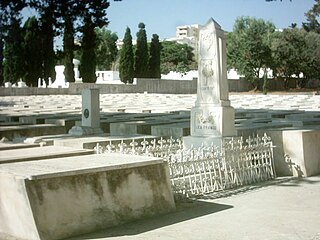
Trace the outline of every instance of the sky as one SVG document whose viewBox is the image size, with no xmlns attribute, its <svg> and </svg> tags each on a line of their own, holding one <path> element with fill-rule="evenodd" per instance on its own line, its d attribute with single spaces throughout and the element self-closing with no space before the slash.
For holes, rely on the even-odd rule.
<svg viewBox="0 0 320 240">
<path fill-rule="evenodd" d="M 149 40 L 154 33 L 159 35 L 160 39 L 175 37 L 176 26 L 183 25 L 198 24 L 203 25 L 212 17 L 226 31 L 232 31 L 236 18 L 242 16 L 246 16 L 265 19 L 275 24 L 276 28 L 287 28 L 293 23 L 297 23 L 299 27 L 306 21 L 305 13 L 315 4 L 315 0 L 279 0 L 272 2 L 267 2 L 264 0 L 128 0 L 116 1 L 110 0 L 110 6 L 107 10 L 107 14 L 109 21 L 108 29 L 117 33 L 119 38 L 123 38 L 127 25 L 131 30 L 132 36 L 135 40 L 138 29 L 138 23 L 143 22 L 146 26 L 146 30 Z"/>
</svg>

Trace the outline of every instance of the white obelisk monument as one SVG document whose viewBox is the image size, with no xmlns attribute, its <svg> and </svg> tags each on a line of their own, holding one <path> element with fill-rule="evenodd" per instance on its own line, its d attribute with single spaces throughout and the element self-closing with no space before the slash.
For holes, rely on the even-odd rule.
<svg viewBox="0 0 320 240">
<path fill-rule="evenodd" d="M 237 134 L 234 124 L 235 113 L 234 108 L 230 106 L 227 75 L 226 60 L 226 44 L 224 32 L 221 28 L 220 25 L 211 18 L 206 25 L 199 27 L 199 47 L 198 68 L 199 74 L 197 88 L 197 99 L 194 106 L 191 110 L 191 136 L 186 137 L 183 139 L 185 148 L 198 147 L 202 145 L 206 146 L 210 146 L 213 144 L 220 145 L 225 137 L 229 137 L 236 136 Z"/>
</svg>

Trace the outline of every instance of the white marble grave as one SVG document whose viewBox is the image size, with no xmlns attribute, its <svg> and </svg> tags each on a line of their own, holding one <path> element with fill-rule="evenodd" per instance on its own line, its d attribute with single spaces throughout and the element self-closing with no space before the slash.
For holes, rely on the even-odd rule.
<svg viewBox="0 0 320 240">
<path fill-rule="evenodd" d="M 185 147 L 195 147 L 203 145 L 220 144 L 224 137 L 229 137 L 237 135 L 234 123 L 234 119 L 235 113 L 234 108 L 230 106 L 228 86 L 226 63 L 226 44 L 224 32 L 221 28 L 221 26 L 211 18 L 206 25 L 200 27 L 199 34 L 199 47 L 198 68 L 199 74 L 197 90 L 197 99 L 194 106 L 191 110 L 191 136 L 185 137 L 184 139 Z"/>
<path fill-rule="evenodd" d="M 61 65 L 57 65 L 56 67 L 55 65 L 56 78 L 54 82 L 49 86 L 52 88 L 64 88 L 68 87 L 68 83 L 66 81 L 64 73 L 65 66 Z"/>
</svg>

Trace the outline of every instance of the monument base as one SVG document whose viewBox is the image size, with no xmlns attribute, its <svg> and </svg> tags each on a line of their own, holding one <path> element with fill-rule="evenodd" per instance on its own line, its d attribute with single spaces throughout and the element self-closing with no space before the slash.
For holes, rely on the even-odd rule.
<svg viewBox="0 0 320 240">
<path fill-rule="evenodd" d="M 183 137 L 183 145 L 184 149 L 198 148 L 201 147 L 208 147 L 215 146 L 219 148 L 217 149 L 221 149 L 224 142 L 225 141 L 232 140 L 230 139 L 241 138 L 239 137 L 232 137 L 212 136 L 185 136 L 187 137 Z"/>
<path fill-rule="evenodd" d="M 183 143 L 184 149 L 198 148 L 203 146 L 204 147 L 210 147 L 213 145 L 218 147 L 221 148 L 223 139 L 221 136 L 210 136 L 206 137 L 194 136 L 185 136 L 187 137 L 183 137 Z"/>
<path fill-rule="evenodd" d="M 101 128 L 96 128 L 80 126 L 74 126 L 69 130 L 68 134 L 74 136 L 78 136 L 95 135 L 102 134 L 104 133 Z"/>
</svg>

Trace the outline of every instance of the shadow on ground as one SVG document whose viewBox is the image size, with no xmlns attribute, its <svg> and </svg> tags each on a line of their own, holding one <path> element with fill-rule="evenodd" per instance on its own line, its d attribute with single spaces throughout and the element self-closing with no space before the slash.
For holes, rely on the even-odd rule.
<svg viewBox="0 0 320 240">
<path fill-rule="evenodd" d="M 306 184 L 312 184 L 319 183 L 320 181 L 320 175 L 316 176 L 310 177 L 307 178 L 301 177 L 281 177 L 267 181 L 255 183 L 248 185 L 236 188 L 228 189 L 220 191 L 218 191 L 208 194 L 200 195 L 194 198 L 195 199 L 215 199 L 234 196 L 265 188 L 270 186 L 274 186 L 274 185 L 282 187 L 299 187 Z"/>
<path fill-rule="evenodd" d="M 192 219 L 207 215 L 212 214 L 232 208 L 232 206 L 228 205 L 207 202 L 203 201 L 195 200 L 186 200 L 177 203 L 177 209 L 175 212 L 168 214 L 151 218 L 140 220 L 122 225 L 115 227 L 109 228 L 101 231 L 70 238 L 67 240 L 88 240 L 112 237 L 130 235 L 135 235 L 153 230 Z"/>
</svg>

